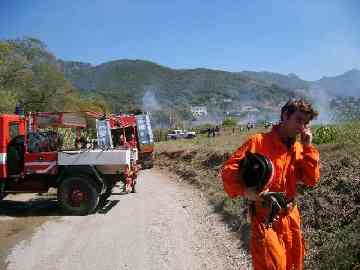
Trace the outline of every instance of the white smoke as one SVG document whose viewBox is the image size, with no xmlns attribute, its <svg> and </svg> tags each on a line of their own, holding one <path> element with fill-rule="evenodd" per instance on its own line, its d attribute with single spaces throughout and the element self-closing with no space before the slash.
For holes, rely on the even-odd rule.
<svg viewBox="0 0 360 270">
<path fill-rule="evenodd" d="M 144 95 L 142 99 L 143 107 L 143 111 L 150 112 L 154 111 L 161 110 L 161 107 L 155 96 L 156 88 L 153 86 L 145 86 L 144 89 Z"/>
<path fill-rule="evenodd" d="M 331 111 L 330 104 L 332 98 L 325 89 L 317 84 L 313 84 L 310 88 L 310 95 L 312 99 L 314 102 L 314 107 L 318 110 L 319 114 L 318 118 L 316 119 L 315 123 L 326 124 L 327 124 L 334 121 L 334 112 Z"/>
</svg>

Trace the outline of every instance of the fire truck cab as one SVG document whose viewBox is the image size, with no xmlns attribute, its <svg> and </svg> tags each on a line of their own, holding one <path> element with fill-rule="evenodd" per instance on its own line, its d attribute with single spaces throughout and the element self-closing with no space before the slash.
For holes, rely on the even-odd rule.
<svg viewBox="0 0 360 270">
<path fill-rule="evenodd" d="M 25 154 L 24 140 L 20 139 L 25 135 L 25 118 L 18 115 L 11 115 L 5 114 L 0 116 L 0 178 L 3 179 L 9 177 L 13 177 L 20 174 L 23 168 L 24 162 L 24 152 Z M 4 186 L 3 181 L 0 181 L 1 185 Z M 9 160 L 11 162 L 6 162 Z"/>
</svg>

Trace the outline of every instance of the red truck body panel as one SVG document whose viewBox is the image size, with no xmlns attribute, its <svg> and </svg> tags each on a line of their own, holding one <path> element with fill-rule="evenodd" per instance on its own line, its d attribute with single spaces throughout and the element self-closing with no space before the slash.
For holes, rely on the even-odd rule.
<svg viewBox="0 0 360 270">
<path fill-rule="evenodd" d="M 0 116 L 0 172 L 0 180 L 7 177 L 7 168 L 6 164 L 7 156 L 7 146 L 10 141 L 16 136 L 21 135 L 25 135 L 26 128 L 25 119 L 23 116 L 15 115 L 4 114 Z"/>
<path fill-rule="evenodd" d="M 57 161 L 58 157 L 58 153 L 56 152 L 40 152 L 38 153 L 25 153 L 24 172 L 26 174 L 47 174 L 56 175 L 58 172 Z"/>
</svg>

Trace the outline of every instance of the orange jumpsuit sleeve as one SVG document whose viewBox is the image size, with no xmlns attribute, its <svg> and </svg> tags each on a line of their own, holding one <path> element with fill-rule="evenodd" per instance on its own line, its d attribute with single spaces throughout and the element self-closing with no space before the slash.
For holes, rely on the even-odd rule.
<svg viewBox="0 0 360 270">
<path fill-rule="evenodd" d="M 313 187 L 318 182 L 320 178 L 319 153 L 317 149 L 312 145 L 304 145 L 301 157 L 297 162 L 296 169 L 296 174 L 299 180 L 301 181 L 308 186 Z"/>
<path fill-rule="evenodd" d="M 244 196 L 245 187 L 242 183 L 238 172 L 239 166 L 239 162 L 244 156 L 247 151 L 255 152 L 255 142 L 254 138 L 250 138 L 250 139 L 237 149 L 235 153 L 226 161 L 222 169 L 221 174 L 223 181 L 224 189 L 227 194 L 232 198 L 239 196 Z"/>
</svg>

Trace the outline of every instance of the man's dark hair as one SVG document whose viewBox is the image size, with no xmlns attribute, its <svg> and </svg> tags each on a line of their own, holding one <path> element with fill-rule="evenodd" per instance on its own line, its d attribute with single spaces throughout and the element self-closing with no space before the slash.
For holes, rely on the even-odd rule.
<svg viewBox="0 0 360 270">
<path fill-rule="evenodd" d="M 288 116 L 288 117 L 294 113 L 294 112 L 299 111 L 306 114 L 306 115 L 310 116 L 310 121 L 317 117 L 319 113 L 313 108 L 311 103 L 306 101 L 303 99 L 292 99 L 294 100 L 290 100 L 282 107 L 281 112 L 281 120 L 283 120 L 283 114 L 286 112 Z"/>
</svg>

